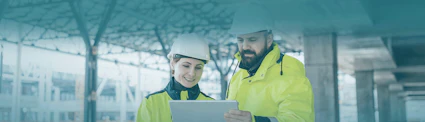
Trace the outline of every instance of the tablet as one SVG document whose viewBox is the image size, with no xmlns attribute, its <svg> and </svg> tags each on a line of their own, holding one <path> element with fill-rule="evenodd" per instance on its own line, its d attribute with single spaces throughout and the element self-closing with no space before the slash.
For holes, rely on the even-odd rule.
<svg viewBox="0 0 425 122">
<path fill-rule="evenodd" d="M 169 101 L 172 117 L 172 121 L 175 122 L 225 122 L 224 115 L 224 113 L 228 112 L 229 110 L 234 109 L 238 110 L 238 105 L 237 101 L 231 100 L 171 100 Z"/>
</svg>

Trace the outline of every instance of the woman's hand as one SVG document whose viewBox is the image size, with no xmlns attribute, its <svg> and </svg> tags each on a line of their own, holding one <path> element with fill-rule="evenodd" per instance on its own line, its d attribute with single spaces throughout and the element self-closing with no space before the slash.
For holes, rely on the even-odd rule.
<svg viewBox="0 0 425 122">
<path fill-rule="evenodd" d="M 250 112 L 248 111 L 234 110 L 230 110 L 230 111 L 224 114 L 224 119 L 225 117 L 226 122 L 252 122 L 252 116 Z"/>
</svg>

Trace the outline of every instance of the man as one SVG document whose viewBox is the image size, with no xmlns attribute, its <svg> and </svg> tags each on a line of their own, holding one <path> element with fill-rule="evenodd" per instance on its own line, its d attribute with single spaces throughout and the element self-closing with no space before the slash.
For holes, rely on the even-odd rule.
<svg viewBox="0 0 425 122">
<path fill-rule="evenodd" d="M 314 122 L 314 101 L 311 85 L 305 74 L 304 65 L 296 59 L 290 56 L 281 54 L 278 45 L 273 42 L 273 33 L 271 29 L 273 21 L 264 7 L 257 4 L 247 4 L 235 14 L 232 27 L 228 32 L 237 35 L 237 40 L 239 51 L 235 56 L 239 61 L 239 66 L 240 70 L 233 76 L 230 82 L 227 94 L 227 100 L 237 100 L 239 104 L 239 110 L 231 110 L 223 115 L 227 122 L 271 122 L 275 121 L 284 122 Z"/>
</svg>

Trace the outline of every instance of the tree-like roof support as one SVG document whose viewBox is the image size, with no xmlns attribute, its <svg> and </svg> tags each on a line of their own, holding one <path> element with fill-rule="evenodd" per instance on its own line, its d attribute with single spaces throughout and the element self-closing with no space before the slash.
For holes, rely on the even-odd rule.
<svg viewBox="0 0 425 122">
<path fill-rule="evenodd" d="M 93 46 L 91 45 L 91 41 L 84 18 L 81 6 L 82 1 L 78 1 L 74 0 L 69 2 L 73 14 L 76 20 L 78 28 L 86 46 L 86 65 L 85 78 L 84 113 L 84 122 L 96 122 L 96 100 L 97 92 L 96 94 L 97 84 L 97 62 L 98 54 L 97 56 L 99 42 L 107 27 L 108 23 L 111 19 L 111 15 L 113 12 L 117 2 L 116 0 L 111 0 L 104 17 L 102 19 L 95 37 Z"/>
</svg>

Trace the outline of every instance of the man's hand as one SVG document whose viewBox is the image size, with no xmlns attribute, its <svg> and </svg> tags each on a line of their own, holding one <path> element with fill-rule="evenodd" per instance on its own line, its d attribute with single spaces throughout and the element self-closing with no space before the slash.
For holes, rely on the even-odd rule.
<svg viewBox="0 0 425 122">
<path fill-rule="evenodd" d="M 226 122 L 252 122 L 252 116 L 250 112 L 248 111 L 232 110 L 230 110 L 230 111 L 224 114 L 224 119 L 225 117 Z"/>
</svg>

